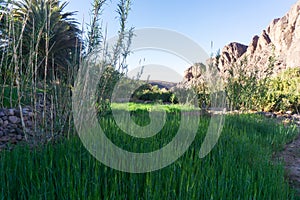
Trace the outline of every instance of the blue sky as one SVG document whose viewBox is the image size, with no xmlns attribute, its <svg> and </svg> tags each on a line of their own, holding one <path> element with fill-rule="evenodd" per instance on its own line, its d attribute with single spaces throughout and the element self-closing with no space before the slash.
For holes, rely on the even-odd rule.
<svg viewBox="0 0 300 200">
<path fill-rule="evenodd" d="M 189 0 L 185 1 L 171 0 L 133 0 L 132 10 L 130 14 L 129 25 L 139 28 L 150 27 L 157 27 L 170 29 L 186 35 L 194 40 L 201 45 L 209 54 L 211 50 L 210 45 L 212 40 L 214 44 L 214 51 L 222 47 L 229 42 L 235 41 L 247 44 L 251 41 L 252 37 L 256 34 L 261 34 L 262 30 L 266 28 L 272 19 L 283 16 L 297 0 L 226 0 Z M 116 0 L 108 1 L 103 16 L 104 24 L 107 24 L 109 36 L 113 36 L 117 30 L 117 21 L 115 18 Z M 78 11 L 77 17 L 81 22 L 83 14 L 86 22 L 89 16 L 89 11 L 91 7 L 91 0 L 70 0 L 67 9 Z"/>
<path fill-rule="evenodd" d="M 137 28 L 153 27 L 164 28 L 176 31 L 187 36 L 196 42 L 209 54 L 223 48 L 227 44 L 231 42 L 239 42 L 248 45 L 254 35 L 260 35 L 263 29 L 266 29 L 270 22 L 275 18 L 281 17 L 285 15 L 291 7 L 298 0 L 206 0 L 188 0 L 184 1 L 174 0 L 135 0 L 133 2 L 128 25 Z M 116 8 L 117 0 L 108 0 L 103 15 L 103 23 L 108 27 L 108 37 L 112 37 L 117 33 L 118 27 L 118 22 L 116 18 Z M 85 22 L 89 21 L 89 13 L 92 1 L 70 0 L 67 10 L 74 11 L 78 11 L 77 17 L 81 22 L 84 16 Z M 211 49 L 211 41 L 213 41 L 213 49 Z"/>
</svg>

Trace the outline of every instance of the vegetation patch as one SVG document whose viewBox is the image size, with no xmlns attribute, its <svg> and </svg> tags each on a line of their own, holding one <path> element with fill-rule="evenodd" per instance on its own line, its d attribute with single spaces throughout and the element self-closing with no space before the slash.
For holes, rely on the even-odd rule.
<svg viewBox="0 0 300 200">
<path fill-rule="evenodd" d="M 297 132 L 291 128 L 286 128 L 273 121 L 260 116 L 247 114 L 248 115 L 226 115 L 226 122 L 219 141 L 210 154 L 203 159 L 198 158 L 199 151 L 207 130 L 210 119 L 206 117 L 202 117 L 199 125 L 199 129 L 195 140 L 190 148 L 181 158 L 171 165 L 161 170 L 143 174 L 130 174 L 116 171 L 103 165 L 89 154 L 78 137 L 72 137 L 68 140 L 64 139 L 54 145 L 49 143 L 45 146 L 31 150 L 23 147 L 18 147 L 11 151 L 4 151 L 0 153 L 0 180 L 2 184 L 0 199 L 38 199 L 42 198 L 49 199 L 134 199 L 138 197 L 142 199 L 256 199 L 296 199 L 295 193 L 289 186 L 284 177 L 285 173 L 282 163 L 272 160 L 273 153 L 281 150 L 284 144 L 292 140 Z M 142 142 L 131 138 L 118 129 L 111 117 L 100 118 L 101 127 L 105 127 L 105 133 L 113 142 L 122 148 L 134 151 L 151 151 L 167 144 L 176 132 L 176 127 L 181 118 L 167 110 L 168 118 L 164 129 L 154 137 Z M 132 115 L 141 124 L 148 120 L 148 116 L 142 111 L 149 111 L 150 106 L 129 104 Z M 119 107 L 125 105 L 113 105 Z"/>
</svg>

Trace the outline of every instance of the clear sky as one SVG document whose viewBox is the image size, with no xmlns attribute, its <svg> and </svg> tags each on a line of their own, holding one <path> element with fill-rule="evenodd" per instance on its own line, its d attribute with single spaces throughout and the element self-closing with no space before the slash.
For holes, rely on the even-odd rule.
<svg viewBox="0 0 300 200">
<path fill-rule="evenodd" d="M 209 54 L 211 50 L 211 40 L 214 44 L 214 52 L 228 43 L 234 41 L 240 42 L 246 44 L 250 43 L 252 37 L 256 34 L 260 35 L 262 30 L 266 28 L 272 19 L 283 16 L 297 0 L 205 0 L 188 0 L 184 1 L 174 0 L 133 0 L 132 9 L 130 14 L 129 25 L 139 28 L 150 27 L 157 27 L 171 29 L 187 35 L 201 45 Z M 116 12 L 115 14 L 117 0 L 108 0 L 103 15 L 104 22 L 108 27 L 108 32 L 111 36 L 116 34 L 117 27 Z M 77 16 L 81 22 L 83 15 L 87 22 L 89 15 L 89 11 L 91 8 L 91 0 L 69 0 L 68 10 L 78 11 Z"/>
<path fill-rule="evenodd" d="M 155 27 L 171 29 L 187 36 L 196 42 L 209 54 L 223 48 L 227 44 L 231 42 L 239 42 L 248 45 L 254 35 L 260 35 L 263 29 L 266 29 L 269 24 L 274 18 L 283 17 L 297 0 L 188 0 L 184 1 L 174 0 L 133 0 L 132 9 L 130 14 L 129 25 L 136 28 Z M 108 0 L 103 15 L 103 22 L 108 26 L 108 37 L 116 35 L 118 28 L 118 22 L 116 18 L 116 5 L 119 0 Z M 86 23 L 89 19 L 89 12 L 92 0 L 70 0 L 67 10 L 74 11 L 78 11 L 77 17 L 81 22 L 84 15 Z M 211 41 L 213 41 L 213 49 L 211 49 Z"/>
</svg>

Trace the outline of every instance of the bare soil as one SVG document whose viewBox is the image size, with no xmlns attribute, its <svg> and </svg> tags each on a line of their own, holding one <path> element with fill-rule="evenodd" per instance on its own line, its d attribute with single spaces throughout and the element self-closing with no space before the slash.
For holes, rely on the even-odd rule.
<svg viewBox="0 0 300 200">
<path fill-rule="evenodd" d="M 300 197 L 300 115 L 294 115 L 294 117 L 288 116 L 278 116 L 277 114 L 277 118 L 280 124 L 281 123 L 282 123 L 288 126 L 288 125 L 292 124 L 297 126 L 299 134 L 298 135 L 293 141 L 285 145 L 284 149 L 278 154 L 279 158 L 283 159 L 285 166 L 286 174 L 290 184 L 296 190 L 299 197 Z"/>
<path fill-rule="evenodd" d="M 278 155 L 282 158 L 283 158 L 285 164 L 285 168 L 290 184 L 297 190 L 299 197 L 300 195 L 300 134 L 299 132 L 299 136 L 293 141 L 285 146 L 284 150 Z"/>
</svg>

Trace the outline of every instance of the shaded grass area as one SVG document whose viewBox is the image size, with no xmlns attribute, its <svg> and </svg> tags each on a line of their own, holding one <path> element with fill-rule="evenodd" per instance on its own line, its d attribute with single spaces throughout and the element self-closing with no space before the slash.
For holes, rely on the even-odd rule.
<svg viewBox="0 0 300 200">
<path fill-rule="evenodd" d="M 291 128 L 287 129 L 273 122 L 256 115 L 235 115 L 226 117 L 225 125 L 219 141 L 210 154 L 203 159 L 198 158 L 199 151 L 209 124 L 209 117 L 201 117 L 198 133 L 195 140 L 187 152 L 173 164 L 161 170 L 142 174 L 131 174 L 117 171 L 105 166 L 92 157 L 82 144 L 79 138 L 75 137 L 32 150 L 22 147 L 18 147 L 11 152 L 5 151 L 0 153 L 0 180 L 1 186 L 0 199 L 285 199 L 296 199 L 293 191 L 284 178 L 284 169 L 281 162 L 274 162 L 272 158 L 273 152 L 281 149 L 283 145 L 295 137 L 297 131 Z M 143 144 L 139 139 L 135 141 L 121 132 L 116 126 L 114 121 L 110 116 L 100 119 L 101 125 L 105 125 L 107 136 L 112 139 L 114 143 L 123 148 L 130 150 L 144 149 L 151 151 L 167 144 L 176 133 L 176 124 L 180 120 L 175 109 L 174 112 L 168 112 L 167 124 L 155 139 L 151 138 Z M 140 124 L 147 124 L 147 116 L 144 108 L 132 114 L 136 121 L 140 120 Z"/>
</svg>

